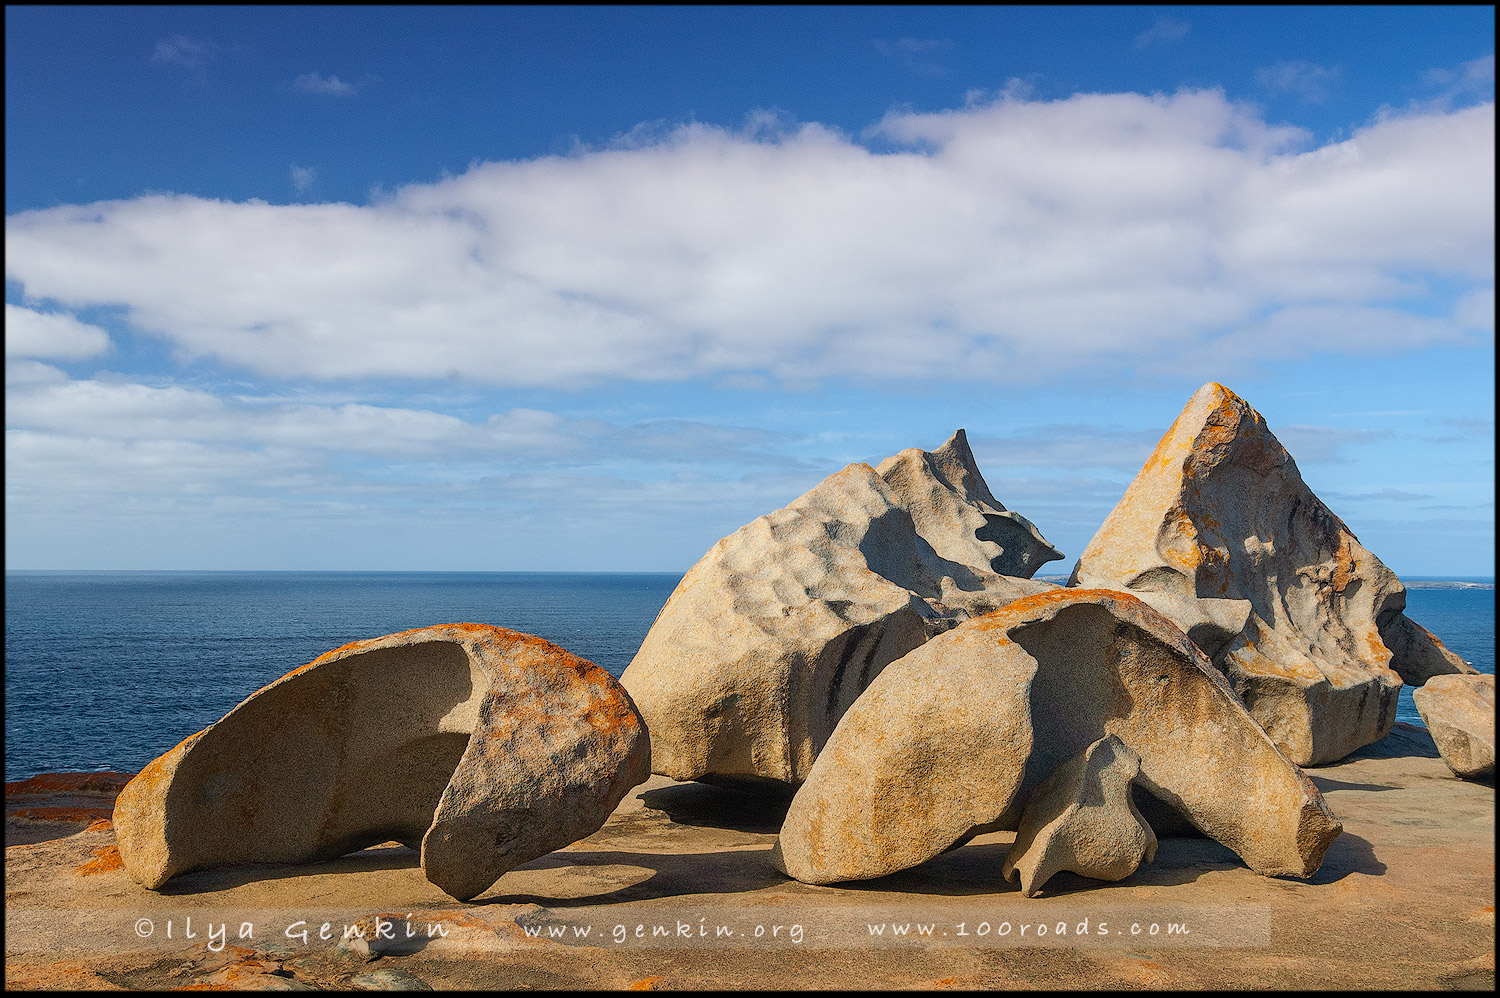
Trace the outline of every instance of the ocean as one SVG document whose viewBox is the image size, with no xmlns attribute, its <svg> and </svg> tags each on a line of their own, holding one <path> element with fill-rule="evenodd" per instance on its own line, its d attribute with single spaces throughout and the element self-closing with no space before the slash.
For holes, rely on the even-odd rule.
<svg viewBox="0 0 1500 998">
<path fill-rule="evenodd" d="M 251 693 L 299 665 L 345 643 L 432 624 L 469 622 L 493 624 L 544 637 L 620 676 L 681 576 L 677 574 L 337 572 L 7 572 L 5 584 L 5 780 L 10 782 L 48 771 L 137 770 L 187 736 L 216 721 Z M 1494 673 L 1495 626 L 1493 578 L 1485 578 L 1488 588 L 1408 588 L 1408 613 L 1481 670 Z M 1408 688 L 1402 690 L 1397 719 L 1420 725 Z"/>
</svg>

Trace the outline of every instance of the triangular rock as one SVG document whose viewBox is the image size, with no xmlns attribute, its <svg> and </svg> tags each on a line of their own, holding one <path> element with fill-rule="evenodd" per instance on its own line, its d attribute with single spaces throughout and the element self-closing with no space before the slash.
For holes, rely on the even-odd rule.
<svg viewBox="0 0 1500 998">
<path fill-rule="evenodd" d="M 1302 766 L 1333 762 L 1391 731 L 1401 677 L 1420 683 L 1433 674 L 1474 671 L 1421 627 L 1404 617 L 1405 591 L 1400 582 L 1308 488 L 1290 456 L 1250 405 L 1222 385 L 1210 383 L 1196 392 L 1081 555 L 1069 586 L 1121 589 L 1140 597 L 1186 631 L 1226 674 L 1253 714 L 1292 761 Z"/>
</svg>

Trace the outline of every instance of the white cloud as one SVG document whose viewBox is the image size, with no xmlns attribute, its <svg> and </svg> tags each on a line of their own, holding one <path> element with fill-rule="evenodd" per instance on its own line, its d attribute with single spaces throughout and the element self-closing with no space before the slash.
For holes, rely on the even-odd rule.
<svg viewBox="0 0 1500 998">
<path fill-rule="evenodd" d="M 1159 16 L 1151 27 L 1137 35 L 1133 46 L 1139 49 L 1158 43 L 1168 43 L 1179 40 L 1189 33 L 1191 26 L 1189 22 L 1168 16 Z"/>
<path fill-rule="evenodd" d="M 1275 93 L 1282 93 L 1295 95 L 1310 103 L 1321 103 L 1327 101 L 1330 95 L 1330 88 L 1336 84 L 1342 72 L 1339 67 L 1328 68 L 1304 61 L 1289 61 L 1258 68 L 1255 73 L 1258 84 Z"/>
<path fill-rule="evenodd" d="M 109 349 L 110 340 L 106 330 L 83 322 L 64 312 L 43 312 L 7 303 L 5 307 L 5 354 L 7 358 L 17 357 L 61 359 L 81 359 L 100 355 Z"/>
<path fill-rule="evenodd" d="M 1161 428 L 1133 431 L 1111 430 L 1085 425 L 1055 425 L 1038 427 L 1007 437 L 972 437 L 969 442 L 981 467 L 999 466 L 1083 468 L 1111 468 L 1134 472 L 1139 469 L 1161 437 Z"/>
<path fill-rule="evenodd" d="M 316 169 L 308 167 L 302 167 L 292 164 L 290 168 L 292 181 L 295 188 L 299 193 L 306 192 L 314 184 L 316 177 Z"/>
<path fill-rule="evenodd" d="M 191 68 L 200 68 L 219 51 L 218 45 L 211 40 L 190 38 L 180 34 L 157 41 L 150 61 L 161 63 L 173 64 Z"/>
<path fill-rule="evenodd" d="M 1455 69 L 1437 68 L 1429 70 L 1425 75 L 1424 83 L 1441 89 L 1440 100 L 1469 99 L 1493 100 L 1495 80 L 1495 57 L 1492 53 L 1464 63 Z"/>
<path fill-rule="evenodd" d="M 878 52 L 885 56 L 899 59 L 906 69 L 924 75 L 939 75 L 946 71 L 945 67 L 934 58 L 937 54 L 955 48 L 955 41 L 949 38 L 925 39 L 903 37 L 896 40 L 874 39 L 873 44 Z"/>
<path fill-rule="evenodd" d="M 352 97 L 358 92 L 355 85 L 341 80 L 336 76 L 324 77 L 314 71 L 296 77 L 293 84 L 296 89 L 306 93 L 338 97 Z"/>
<path fill-rule="evenodd" d="M 1362 430 L 1337 427 L 1305 425 L 1291 425 L 1274 428 L 1274 434 L 1297 464 L 1345 463 L 1349 460 L 1343 453 L 1346 447 L 1370 444 L 1387 438 L 1392 434 L 1385 430 Z"/>
<path fill-rule="evenodd" d="M 1493 281 L 1494 104 L 1388 117 L 1317 149 L 1300 130 L 1274 128 L 1214 90 L 1162 96 L 1094 94 L 1047 102 L 1009 96 L 947 112 L 890 114 L 877 129 L 896 151 L 878 153 L 818 124 L 741 132 L 694 124 L 618 147 L 480 166 L 435 183 L 410 185 L 368 205 L 238 203 L 167 194 L 26 212 L 7 217 L 7 274 L 32 299 L 69 306 L 119 305 L 135 328 L 168 339 L 184 357 L 210 357 L 272 375 L 321 379 L 399 377 L 574 388 L 618 378 L 661 381 L 706 377 L 733 383 L 811 383 L 828 376 L 903 381 L 969 377 L 1002 383 L 1087 369 L 1162 369 L 1196 358 L 1274 359 L 1306 353 L 1312 332 L 1329 351 L 1397 350 L 1462 341 Z M 1464 303 L 1453 318 L 1410 316 L 1399 303 L 1429 278 L 1456 284 Z"/>
<path fill-rule="evenodd" d="M 1495 292 L 1493 287 L 1473 290 L 1467 293 L 1459 300 L 1454 312 L 1454 318 L 1462 328 L 1487 333 L 1492 336 L 1495 330 L 1496 311 Z"/>
<path fill-rule="evenodd" d="M 45 440 L 52 449 L 45 465 L 56 473 L 70 453 L 91 455 L 94 449 L 127 448 L 138 454 L 156 455 L 141 472 L 168 489 L 185 471 L 170 456 L 179 454 L 195 468 L 211 453 L 236 488 L 261 489 L 265 454 L 276 453 L 291 467 L 309 469 L 350 458 L 379 460 L 368 475 L 405 481 L 456 477 L 471 479 L 524 460 L 527 467 L 638 467 L 660 474 L 666 468 L 770 468 L 803 473 L 812 466 L 778 453 L 778 447 L 794 438 L 762 430 L 667 419 L 624 426 L 596 419 L 575 419 L 542 410 L 515 408 L 473 422 L 430 410 L 356 403 L 327 404 L 249 397 L 223 397 L 201 389 L 172 385 L 161 387 L 122 380 L 70 380 L 59 370 L 38 364 L 18 370 L 7 386 L 6 423 L 20 441 Z M 47 478 L 46 468 L 35 468 L 15 479 L 38 484 Z M 243 467 L 249 479 L 233 471 Z"/>
</svg>

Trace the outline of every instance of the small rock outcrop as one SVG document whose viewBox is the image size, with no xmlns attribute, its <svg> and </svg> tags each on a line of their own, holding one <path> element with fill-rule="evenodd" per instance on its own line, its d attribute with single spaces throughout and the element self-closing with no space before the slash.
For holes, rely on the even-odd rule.
<svg viewBox="0 0 1500 998">
<path fill-rule="evenodd" d="M 115 804 L 114 820 L 123 864 L 136 881 L 155 890 L 177 873 L 237 863 L 300 863 L 329 859 L 391 839 L 421 850 L 423 870 L 432 882 L 461 901 L 477 896 L 509 869 L 596 832 L 629 789 L 649 778 L 650 743 L 640 716 L 616 680 L 597 666 L 537 637 L 486 625 L 454 624 L 417 629 L 344 646 L 294 670 L 250 696 L 222 719 L 152 762 L 123 789 Z"/>
<path fill-rule="evenodd" d="M 1068 585 L 1124 590 L 1147 602 L 1183 629 L 1228 677 L 1254 716 L 1294 764 L 1317 765 L 1334 761 L 1390 733 L 1401 681 L 1420 683 L 1432 675 L 1474 671 L 1424 629 L 1404 616 L 1405 590 L 1399 581 L 1306 486 L 1294 462 L 1252 406 L 1220 384 L 1210 383 L 1195 393 L 1080 557 Z"/>
<path fill-rule="evenodd" d="M 1033 898 L 1052 875 L 1063 870 L 1099 880 L 1118 881 L 1132 875 L 1142 862 L 1150 863 L 1156 854 L 1157 838 L 1132 801 L 1131 787 L 1141 772 L 1141 759 L 1112 733 L 1088 746 L 1083 752 L 1060 765 L 1035 789 L 1020 817 L 1016 837 L 1002 867 L 1002 876 L 1013 881 L 1019 878 L 1022 895 Z"/>
<path fill-rule="evenodd" d="M 1024 804 L 1048 774 L 1108 734 L 1140 757 L 1140 787 L 1263 874 L 1308 877 L 1318 869 L 1325 850 L 1342 829 L 1311 782 L 1283 756 L 1200 650 L 1172 623 L 1138 599 L 1119 592 L 1060 589 L 1023 598 L 991 614 L 963 623 L 889 665 L 843 717 L 792 802 L 772 857 L 779 870 L 813 885 L 878 877 L 917 865 L 979 832 L 1017 827 Z"/>
<path fill-rule="evenodd" d="M 1436 676 L 1412 693 L 1415 704 L 1444 761 L 1456 776 L 1467 779 L 1493 778 L 1495 770 L 1496 696 L 1494 675 L 1490 674 Z"/>
<path fill-rule="evenodd" d="M 965 619 L 988 612 L 1027 594 L 1059 587 L 1025 578 L 1059 554 L 1026 519 L 1002 507 L 989 492 L 961 430 L 935 452 L 907 449 L 875 467 L 850 464 L 787 506 L 755 520 L 719 541 L 680 581 L 621 679 L 652 731 L 653 771 L 681 780 L 801 783 L 843 713 L 887 664 Z"/>
</svg>

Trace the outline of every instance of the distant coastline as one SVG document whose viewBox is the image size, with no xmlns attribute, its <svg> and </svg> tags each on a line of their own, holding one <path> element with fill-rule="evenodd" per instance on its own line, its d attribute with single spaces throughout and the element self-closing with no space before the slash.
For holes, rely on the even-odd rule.
<svg viewBox="0 0 1500 998">
<path fill-rule="evenodd" d="M 1402 581 L 1407 589 L 1463 589 L 1492 590 L 1496 587 L 1493 581 L 1476 581 L 1445 579 L 1422 579 L 1407 579 Z"/>
</svg>

